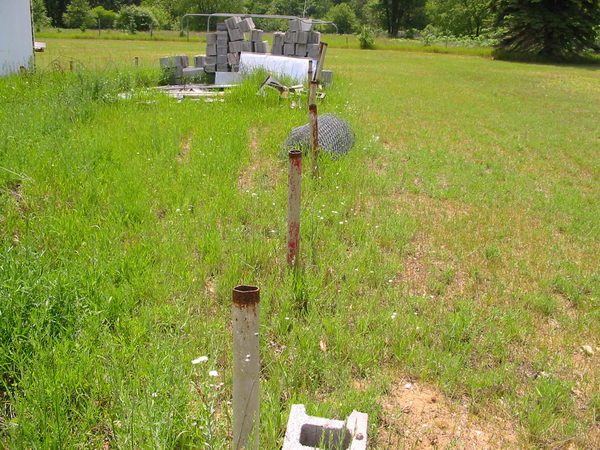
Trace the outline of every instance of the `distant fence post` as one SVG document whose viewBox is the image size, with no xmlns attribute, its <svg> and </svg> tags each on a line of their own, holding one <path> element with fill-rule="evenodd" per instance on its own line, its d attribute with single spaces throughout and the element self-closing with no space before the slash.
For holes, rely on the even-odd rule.
<svg viewBox="0 0 600 450">
<path fill-rule="evenodd" d="M 240 285 L 235 287 L 232 294 L 233 306 L 232 310 L 233 346 L 233 449 L 258 450 L 259 446 L 259 426 L 260 422 L 259 405 L 260 390 L 259 317 L 260 288 L 253 286 Z"/>
</svg>

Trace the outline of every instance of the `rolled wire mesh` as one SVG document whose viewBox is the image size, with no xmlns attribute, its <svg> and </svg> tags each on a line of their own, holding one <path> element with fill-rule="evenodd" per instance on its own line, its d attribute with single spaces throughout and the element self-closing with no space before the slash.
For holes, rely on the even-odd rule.
<svg viewBox="0 0 600 450">
<path fill-rule="evenodd" d="M 351 129 L 348 123 L 331 114 L 325 114 L 318 117 L 318 143 L 320 148 L 324 151 L 333 155 L 339 156 L 347 153 L 354 144 L 355 140 L 354 134 Z M 292 129 L 288 138 L 285 142 L 283 147 L 287 151 L 294 149 L 305 151 L 310 148 L 311 132 L 309 123 L 302 126 Z"/>
</svg>

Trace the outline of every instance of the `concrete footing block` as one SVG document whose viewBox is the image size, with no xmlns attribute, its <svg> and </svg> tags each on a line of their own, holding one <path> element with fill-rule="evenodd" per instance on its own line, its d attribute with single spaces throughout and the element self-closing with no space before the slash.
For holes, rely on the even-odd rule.
<svg viewBox="0 0 600 450">
<path fill-rule="evenodd" d="M 366 450 L 367 444 L 368 415 L 354 410 L 345 421 L 311 416 L 307 415 L 303 404 L 292 405 L 288 422 L 282 450 L 296 450 L 320 448 L 325 449 Z"/>
<path fill-rule="evenodd" d="M 244 32 L 248 32 L 254 29 L 255 25 L 252 18 L 248 17 L 239 22 L 239 26 L 240 30 Z"/>
<path fill-rule="evenodd" d="M 187 79 L 196 79 L 204 75 L 205 71 L 204 72 L 204 68 L 194 67 L 189 67 L 182 69 L 182 78 Z"/>
<path fill-rule="evenodd" d="M 215 77 L 215 84 L 220 85 L 240 84 L 243 80 L 243 76 L 242 73 L 236 71 L 232 72 L 226 71 L 217 71 Z"/>
</svg>

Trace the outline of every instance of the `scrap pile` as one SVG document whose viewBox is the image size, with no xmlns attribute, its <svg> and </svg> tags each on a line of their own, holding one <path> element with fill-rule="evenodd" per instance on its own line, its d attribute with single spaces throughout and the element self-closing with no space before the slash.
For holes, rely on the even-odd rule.
<svg viewBox="0 0 600 450">
<path fill-rule="evenodd" d="M 224 72 L 240 72 L 240 53 L 250 53 L 269 54 L 269 48 L 268 41 L 264 39 L 264 34 L 263 30 L 256 28 L 253 19 L 249 17 L 232 16 L 223 22 L 217 24 L 215 32 L 206 33 L 206 54 L 194 56 L 194 66 L 189 66 L 189 60 L 187 56 L 173 56 L 160 59 L 161 67 L 172 72 L 175 82 L 198 80 L 206 74 L 217 74 L 217 83 L 219 78 L 219 73 L 223 74 L 222 80 L 239 81 L 239 75 L 225 77 Z M 278 57 L 288 57 L 318 60 L 320 53 L 321 33 L 312 29 L 313 24 L 311 19 L 302 19 L 296 18 L 288 21 L 288 31 L 273 33 L 271 55 Z M 332 80 L 332 73 L 328 71 L 322 71 L 322 80 L 324 84 L 330 84 Z"/>
</svg>

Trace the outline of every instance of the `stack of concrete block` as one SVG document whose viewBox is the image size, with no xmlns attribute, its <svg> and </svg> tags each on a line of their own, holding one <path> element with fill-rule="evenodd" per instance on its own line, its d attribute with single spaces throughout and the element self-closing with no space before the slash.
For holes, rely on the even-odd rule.
<svg viewBox="0 0 600 450">
<path fill-rule="evenodd" d="M 194 66 L 190 67 L 189 64 L 189 58 L 185 55 L 179 55 L 177 56 L 173 56 L 160 58 L 160 62 L 161 68 L 173 71 L 175 81 L 178 82 L 182 79 L 196 79 L 200 77 L 204 74 L 205 58 L 202 54 L 194 57 Z"/>
<path fill-rule="evenodd" d="M 205 71 L 209 73 L 230 71 L 235 72 L 239 71 L 240 52 L 256 52 L 265 53 L 269 50 L 267 40 L 263 40 L 263 30 L 256 29 L 252 18 L 247 18 L 243 19 L 238 16 L 233 16 L 225 20 L 225 22 L 217 24 L 217 31 L 212 33 L 208 33 L 206 38 L 207 42 L 206 50 Z"/>
<path fill-rule="evenodd" d="M 298 19 L 291 19 L 288 24 L 288 31 L 282 36 L 277 36 L 277 43 L 274 35 L 273 54 L 282 54 L 286 56 L 305 57 L 316 59 L 319 57 L 320 33 L 312 30 L 312 22 Z M 283 40 L 282 45 L 280 40 Z"/>
</svg>

